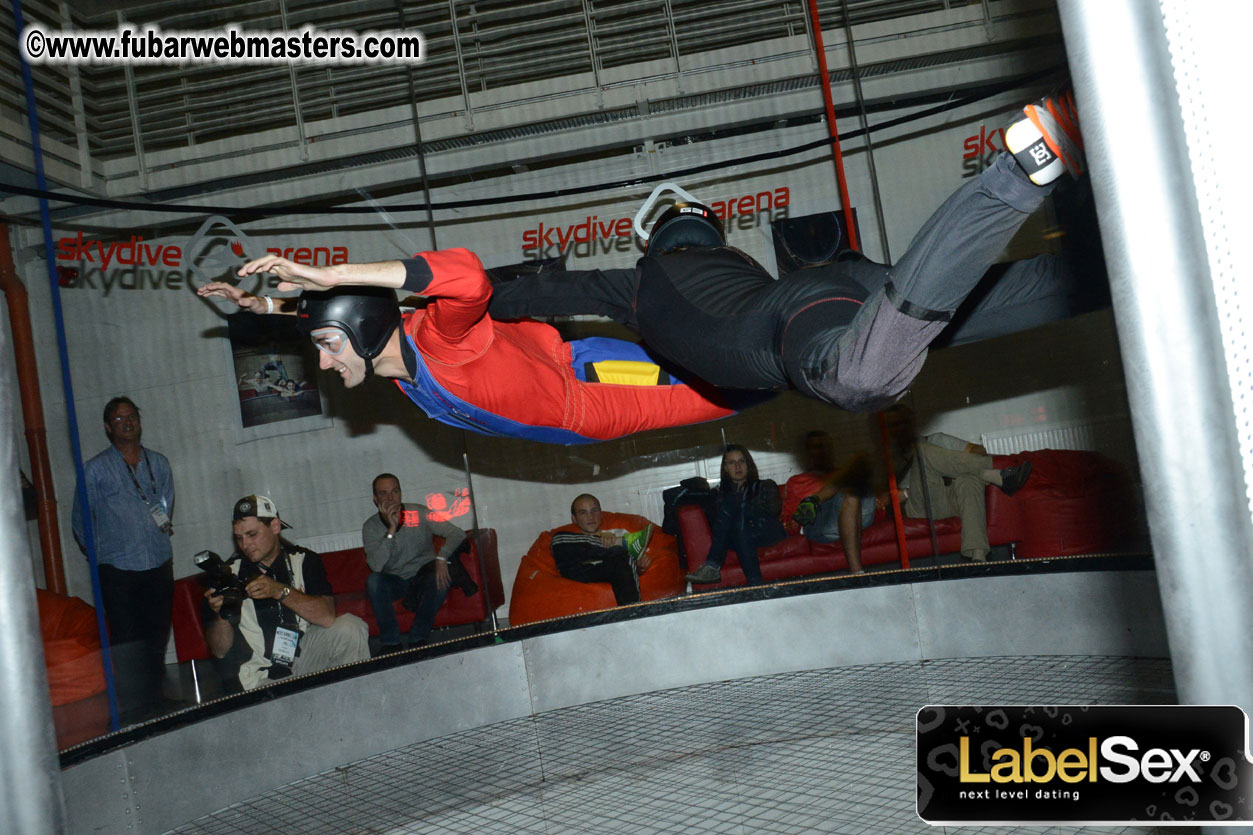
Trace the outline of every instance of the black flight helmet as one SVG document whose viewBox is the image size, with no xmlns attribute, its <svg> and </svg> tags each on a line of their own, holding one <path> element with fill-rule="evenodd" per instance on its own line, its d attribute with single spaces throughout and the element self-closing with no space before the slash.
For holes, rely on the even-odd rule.
<svg viewBox="0 0 1253 835">
<path fill-rule="evenodd" d="M 320 328 L 337 328 L 346 334 L 354 351 L 365 360 L 367 380 L 373 373 L 373 360 L 382 352 L 392 333 L 401 323 L 400 309 L 394 289 L 379 287 L 348 286 L 328 290 L 303 292 L 298 300 L 297 317 L 300 328 L 306 335 Z"/>
<path fill-rule="evenodd" d="M 725 236 L 721 222 L 712 209 L 699 203 L 689 202 L 680 202 L 665 210 L 653 225 L 645 250 L 647 255 L 658 256 L 675 249 L 690 247 L 716 247 L 725 245 Z"/>
</svg>

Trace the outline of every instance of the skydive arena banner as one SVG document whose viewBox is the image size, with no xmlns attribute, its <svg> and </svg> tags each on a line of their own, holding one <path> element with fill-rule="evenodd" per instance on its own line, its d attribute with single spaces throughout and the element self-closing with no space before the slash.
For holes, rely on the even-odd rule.
<svg viewBox="0 0 1253 835">
<path fill-rule="evenodd" d="M 1238 706 L 927 706 L 917 714 L 917 813 L 928 824 L 1019 824 L 1162 825 L 1238 824 L 1253 820 L 1253 765 L 1247 755 L 1247 717 Z"/>
</svg>

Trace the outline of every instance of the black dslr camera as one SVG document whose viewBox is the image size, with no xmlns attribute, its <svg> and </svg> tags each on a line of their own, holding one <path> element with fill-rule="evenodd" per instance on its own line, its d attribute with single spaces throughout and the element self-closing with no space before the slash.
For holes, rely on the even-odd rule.
<svg viewBox="0 0 1253 835">
<path fill-rule="evenodd" d="M 230 568 L 230 561 L 224 561 L 217 553 L 205 550 L 195 555 L 193 559 L 196 566 L 206 574 L 206 585 L 216 594 L 222 595 L 224 599 L 219 615 L 234 624 L 238 622 L 241 612 L 242 603 L 247 597 L 245 590 L 247 583 L 236 575 Z"/>
</svg>

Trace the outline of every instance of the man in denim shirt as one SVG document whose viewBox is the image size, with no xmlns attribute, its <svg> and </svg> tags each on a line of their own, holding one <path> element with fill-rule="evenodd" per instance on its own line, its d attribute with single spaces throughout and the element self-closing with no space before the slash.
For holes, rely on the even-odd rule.
<svg viewBox="0 0 1253 835">
<path fill-rule="evenodd" d="M 84 510 L 89 510 L 95 539 L 101 589 L 121 707 L 130 722 L 159 709 L 166 648 L 170 629 L 173 587 L 171 524 L 175 495 L 171 466 L 164 456 L 140 445 L 142 429 L 138 407 L 126 396 L 110 399 L 104 410 L 104 427 L 111 446 L 85 463 L 84 470 L 87 507 L 82 507 L 77 489 L 73 509 L 73 533 L 83 551 L 87 549 Z"/>
</svg>

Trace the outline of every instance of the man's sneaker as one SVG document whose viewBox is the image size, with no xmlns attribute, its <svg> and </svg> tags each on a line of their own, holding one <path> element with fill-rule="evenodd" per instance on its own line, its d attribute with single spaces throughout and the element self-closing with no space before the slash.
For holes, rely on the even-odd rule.
<svg viewBox="0 0 1253 835">
<path fill-rule="evenodd" d="M 645 529 L 637 532 L 628 533 L 623 536 L 623 543 L 633 564 L 648 548 L 655 529 L 655 524 L 649 523 Z"/>
<path fill-rule="evenodd" d="M 1032 464 L 1029 459 L 1016 466 L 1000 470 L 1002 480 L 1001 489 L 1005 494 L 1011 496 L 1019 490 L 1026 482 L 1031 474 Z"/>
<path fill-rule="evenodd" d="M 816 496 L 810 496 L 802 500 L 793 514 L 792 519 L 802 528 L 814 522 L 817 517 L 819 509 L 821 503 Z"/>
<path fill-rule="evenodd" d="M 689 572 L 685 577 L 686 580 L 694 584 L 709 584 L 718 582 L 720 579 L 720 568 L 712 563 L 706 562 L 693 572 Z"/>
<path fill-rule="evenodd" d="M 1071 89 L 1067 87 L 1062 93 L 1046 97 L 1024 108 L 1022 117 L 1012 123 L 1005 132 L 1005 144 L 1032 181 L 1038 185 L 1045 185 L 1057 179 L 1067 170 L 1076 178 L 1084 172 L 1083 142 Z"/>
</svg>

